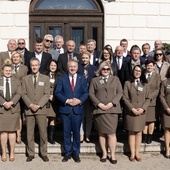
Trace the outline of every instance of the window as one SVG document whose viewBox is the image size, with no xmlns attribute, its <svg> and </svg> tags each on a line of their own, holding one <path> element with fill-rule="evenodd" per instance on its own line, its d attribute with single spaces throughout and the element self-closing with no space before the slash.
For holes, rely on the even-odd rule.
<svg viewBox="0 0 170 170">
<path fill-rule="evenodd" d="M 52 9 L 69 9 L 86 10 L 96 10 L 97 8 L 96 4 L 91 0 L 39 0 L 35 7 L 35 9 L 49 9 L 47 10 Z"/>
</svg>

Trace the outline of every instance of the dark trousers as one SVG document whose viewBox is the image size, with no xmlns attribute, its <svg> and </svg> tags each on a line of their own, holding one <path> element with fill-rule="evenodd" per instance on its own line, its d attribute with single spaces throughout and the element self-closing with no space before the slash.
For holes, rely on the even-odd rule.
<svg viewBox="0 0 170 170">
<path fill-rule="evenodd" d="M 74 155 L 78 155 L 80 152 L 80 128 L 82 120 L 82 115 L 74 114 L 75 113 L 72 113 L 68 114 L 61 114 L 60 116 L 63 123 L 64 140 L 64 144 L 65 154 L 68 156 Z"/>
</svg>

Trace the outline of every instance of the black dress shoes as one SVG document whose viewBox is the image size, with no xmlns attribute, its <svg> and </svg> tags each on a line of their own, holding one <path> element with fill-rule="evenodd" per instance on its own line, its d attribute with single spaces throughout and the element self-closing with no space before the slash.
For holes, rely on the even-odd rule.
<svg viewBox="0 0 170 170">
<path fill-rule="evenodd" d="M 71 156 L 68 156 L 66 154 L 62 160 L 62 162 L 67 162 L 69 158 L 70 160 L 71 158 Z"/>
<path fill-rule="evenodd" d="M 50 159 L 46 156 L 41 156 L 41 158 L 44 162 L 48 162 L 49 160 Z"/>
<path fill-rule="evenodd" d="M 99 160 L 103 163 L 106 162 L 106 158 L 102 158 Z"/>
<path fill-rule="evenodd" d="M 28 156 L 26 160 L 27 162 L 31 162 L 34 158 L 34 156 Z"/>
<path fill-rule="evenodd" d="M 117 160 L 114 160 L 110 159 L 110 163 L 115 164 L 117 164 Z"/>
<path fill-rule="evenodd" d="M 74 155 L 72 156 L 73 158 L 76 163 L 80 163 L 81 161 L 79 157 L 79 155 Z"/>
<path fill-rule="evenodd" d="M 165 158 L 170 159 L 170 155 L 165 155 Z"/>
</svg>

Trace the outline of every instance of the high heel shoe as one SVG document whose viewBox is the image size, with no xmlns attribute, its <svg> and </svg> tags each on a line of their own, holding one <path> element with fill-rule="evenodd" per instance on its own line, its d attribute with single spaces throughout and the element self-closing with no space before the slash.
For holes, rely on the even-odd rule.
<svg viewBox="0 0 170 170">
<path fill-rule="evenodd" d="M 12 162 L 16 159 L 14 158 L 9 158 L 9 161 Z"/>
<path fill-rule="evenodd" d="M 134 157 L 130 157 L 129 159 L 132 163 L 133 161 L 134 163 L 135 159 Z"/>
<path fill-rule="evenodd" d="M 7 160 L 7 158 L 5 157 L 3 158 L 2 156 L 1 160 L 4 162 L 8 161 Z"/>
<path fill-rule="evenodd" d="M 141 162 L 141 158 L 139 157 L 135 157 L 136 160 L 140 162 Z"/>
</svg>

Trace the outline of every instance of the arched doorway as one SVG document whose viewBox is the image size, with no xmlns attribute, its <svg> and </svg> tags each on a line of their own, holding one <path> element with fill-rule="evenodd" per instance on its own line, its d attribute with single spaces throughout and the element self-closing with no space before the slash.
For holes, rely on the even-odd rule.
<svg viewBox="0 0 170 170">
<path fill-rule="evenodd" d="M 32 0 L 30 6 L 30 15 L 29 19 L 30 25 L 30 50 L 33 50 L 33 44 L 37 36 L 38 37 L 42 37 L 48 33 L 52 34 L 55 38 L 56 35 L 62 35 L 65 41 L 72 39 L 76 42 L 76 48 L 82 43 L 86 43 L 87 39 L 94 38 L 97 42 L 97 50 L 101 50 L 103 46 L 103 8 L 102 4 L 100 0 L 71 0 L 73 1 L 67 0 Z"/>
</svg>

